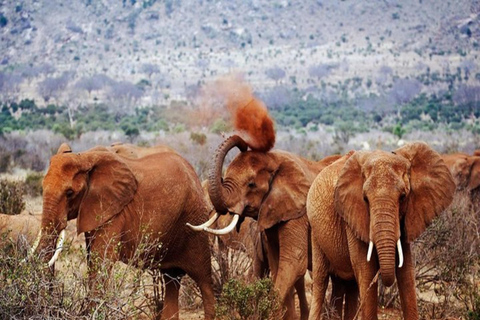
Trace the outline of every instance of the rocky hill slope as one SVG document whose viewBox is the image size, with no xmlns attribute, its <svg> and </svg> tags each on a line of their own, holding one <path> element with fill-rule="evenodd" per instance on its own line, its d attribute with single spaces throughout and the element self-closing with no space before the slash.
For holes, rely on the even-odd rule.
<svg viewBox="0 0 480 320">
<path fill-rule="evenodd" d="M 38 83 L 49 77 L 69 76 L 69 86 L 83 78 L 102 74 L 113 80 L 145 85 L 152 91 L 144 97 L 144 104 L 188 96 L 191 87 L 233 71 L 240 71 L 259 90 L 281 84 L 302 88 L 317 85 L 322 81 L 333 83 L 349 78 L 376 79 L 388 71 L 404 78 L 427 68 L 440 71 L 468 64 L 475 69 L 480 32 L 479 22 L 480 4 L 479 0 L 382 0 L 368 1 L 308 0 L 228 0 L 122 0 L 28 0 L 16 1 L 2 0 L 0 4 L 0 51 L 1 69 L 4 74 L 17 74 L 27 80 L 15 89 L 20 97 L 39 97 Z"/>
</svg>

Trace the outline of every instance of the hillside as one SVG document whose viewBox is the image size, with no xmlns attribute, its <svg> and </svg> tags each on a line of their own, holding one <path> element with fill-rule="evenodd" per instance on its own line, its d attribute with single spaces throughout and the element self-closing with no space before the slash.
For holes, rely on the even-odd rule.
<svg viewBox="0 0 480 320">
<path fill-rule="evenodd" d="M 102 74 L 113 80 L 143 85 L 141 99 L 134 98 L 136 104 L 151 105 L 189 97 L 196 86 L 232 71 L 242 72 L 256 90 L 260 91 L 280 85 L 302 89 L 337 83 L 355 77 L 363 79 L 362 91 L 380 92 L 380 85 L 393 82 L 394 77 L 404 78 L 418 75 L 426 70 L 444 73 L 467 67 L 469 72 L 477 71 L 480 1 L 395 0 L 357 1 L 320 0 L 278 1 L 256 0 L 243 1 L 171 0 L 160 1 L 150 0 L 84 0 L 80 1 L 42 0 L 4 1 L 0 2 L 1 22 L 1 69 L 8 82 L 2 86 L 3 100 L 18 100 L 22 98 L 34 98 L 38 104 L 53 102 L 69 104 L 73 99 L 83 101 L 106 100 L 115 93 L 96 87 L 87 92 L 72 94 L 76 83 L 83 78 Z M 65 82 L 60 93 L 43 94 L 37 86 L 47 78 L 62 78 Z"/>
</svg>

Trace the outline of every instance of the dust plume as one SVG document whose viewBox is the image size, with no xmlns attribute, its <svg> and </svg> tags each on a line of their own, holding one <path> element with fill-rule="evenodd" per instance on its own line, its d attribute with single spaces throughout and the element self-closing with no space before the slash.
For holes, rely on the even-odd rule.
<svg viewBox="0 0 480 320">
<path fill-rule="evenodd" d="M 251 86 L 244 81 L 241 75 L 237 74 L 230 74 L 228 76 L 218 79 L 213 86 L 216 93 L 225 99 L 225 103 L 230 114 L 233 127 L 238 133 L 247 143 L 251 149 L 265 152 L 273 148 L 275 141 L 275 137 L 274 124 L 264 103 L 253 94 Z"/>
</svg>

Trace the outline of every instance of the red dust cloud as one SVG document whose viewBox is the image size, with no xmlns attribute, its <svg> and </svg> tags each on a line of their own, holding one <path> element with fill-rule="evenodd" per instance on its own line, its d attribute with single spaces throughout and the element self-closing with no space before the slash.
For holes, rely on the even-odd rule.
<svg viewBox="0 0 480 320">
<path fill-rule="evenodd" d="M 208 91 L 214 90 L 216 95 L 222 96 L 225 100 L 226 105 L 231 116 L 233 127 L 238 133 L 247 143 L 252 150 L 266 152 L 273 148 L 275 141 L 274 123 L 270 116 L 264 103 L 253 95 L 251 86 L 244 81 L 240 75 L 233 74 L 215 81 Z"/>
<path fill-rule="evenodd" d="M 229 109 L 233 108 L 232 113 L 234 112 L 234 128 L 240 132 L 240 134 L 249 145 L 252 150 L 262 151 L 265 152 L 273 148 L 275 141 L 275 135 L 273 122 L 269 115 L 264 103 L 252 95 L 249 102 L 242 106 L 234 106 L 229 103 Z"/>
</svg>

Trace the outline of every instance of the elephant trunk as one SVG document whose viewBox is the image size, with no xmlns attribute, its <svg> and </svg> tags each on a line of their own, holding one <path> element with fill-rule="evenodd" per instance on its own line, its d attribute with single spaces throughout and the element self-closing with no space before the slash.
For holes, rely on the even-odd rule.
<svg viewBox="0 0 480 320">
<path fill-rule="evenodd" d="M 51 267 L 53 266 L 63 248 L 63 244 L 65 237 L 66 220 L 64 224 L 56 219 L 46 218 L 52 216 L 44 212 L 42 220 L 42 224 L 41 228 L 39 232 L 38 238 L 32 248 L 32 253 L 36 253 L 40 255 L 41 259 L 48 262 L 48 266 Z"/>
<path fill-rule="evenodd" d="M 383 284 L 388 287 L 394 284 L 395 278 L 395 272 L 396 242 L 395 240 L 382 238 L 376 241 L 376 246 L 382 279 Z"/>
<path fill-rule="evenodd" d="M 388 287 L 395 283 L 396 253 L 397 244 L 400 237 L 399 221 L 398 214 L 394 214 L 399 210 L 385 210 L 385 207 L 378 210 L 372 210 L 373 223 L 372 226 L 372 233 L 371 238 L 375 244 L 377 251 L 381 274 L 384 285 Z"/>
<path fill-rule="evenodd" d="M 211 201 L 216 211 L 220 214 L 226 214 L 228 210 L 225 200 L 227 198 L 225 188 L 222 183 L 222 171 L 224 160 L 226 155 L 232 148 L 237 147 L 243 152 L 247 150 L 248 146 L 246 142 L 242 138 L 237 135 L 233 135 L 224 141 L 217 149 L 215 154 L 214 165 L 211 170 L 209 176 L 208 192 L 210 196 Z"/>
</svg>

